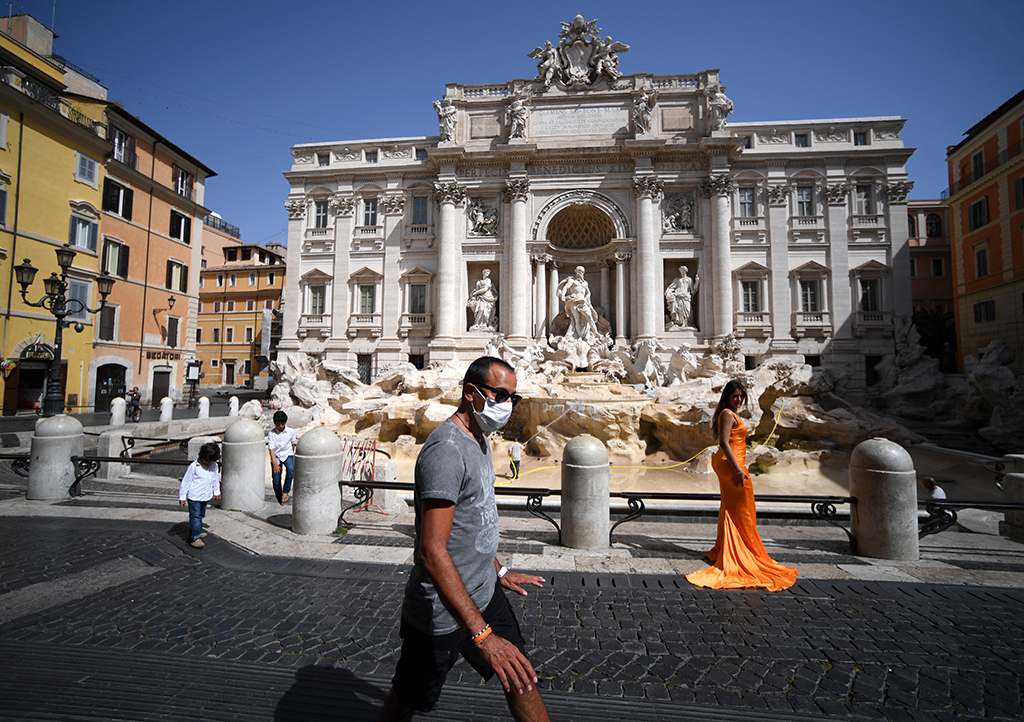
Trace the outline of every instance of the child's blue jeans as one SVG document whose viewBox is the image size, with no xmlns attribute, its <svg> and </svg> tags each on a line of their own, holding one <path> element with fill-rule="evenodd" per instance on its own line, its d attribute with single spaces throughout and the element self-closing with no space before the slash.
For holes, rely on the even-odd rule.
<svg viewBox="0 0 1024 722">
<path fill-rule="evenodd" d="M 284 494 L 290 494 L 291 490 L 294 471 L 294 455 L 289 455 L 283 462 L 279 462 L 279 472 L 272 472 L 272 481 L 275 494 L 279 503 L 281 502 Z M 285 478 L 283 490 L 281 483 L 281 470 L 282 466 L 285 472 Z"/>
<path fill-rule="evenodd" d="M 188 502 L 190 531 L 189 538 L 190 543 L 197 539 L 201 538 L 202 530 L 202 520 L 205 516 L 208 501 L 197 501 L 189 499 Z"/>
</svg>

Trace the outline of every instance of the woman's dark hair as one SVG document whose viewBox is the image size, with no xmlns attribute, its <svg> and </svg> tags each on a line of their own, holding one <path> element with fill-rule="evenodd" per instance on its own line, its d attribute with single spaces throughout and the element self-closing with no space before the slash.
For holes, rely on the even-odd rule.
<svg viewBox="0 0 1024 722">
<path fill-rule="evenodd" d="M 198 454 L 199 460 L 208 463 L 217 462 L 220 458 L 220 451 L 219 446 L 215 443 L 210 442 L 203 445 L 200 449 Z"/>
<path fill-rule="evenodd" d="M 713 433 L 717 435 L 719 419 L 722 411 L 728 408 L 728 400 L 733 393 L 738 390 L 743 394 L 743 403 L 746 404 L 748 400 L 748 394 L 746 389 L 741 381 L 737 379 L 733 379 L 727 383 L 723 390 L 719 403 L 713 416 L 712 427 Z"/>
</svg>

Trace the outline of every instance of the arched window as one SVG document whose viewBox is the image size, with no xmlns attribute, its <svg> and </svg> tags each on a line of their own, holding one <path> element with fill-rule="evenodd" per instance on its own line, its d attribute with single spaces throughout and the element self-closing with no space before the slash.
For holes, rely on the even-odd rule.
<svg viewBox="0 0 1024 722">
<path fill-rule="evenodd" d="M 938 214 L 928 214 L 926 221 L 926 227 L 927 237 L 941 237 L 943 233 L 942 228 L 942 220 Z"/>
</svg>

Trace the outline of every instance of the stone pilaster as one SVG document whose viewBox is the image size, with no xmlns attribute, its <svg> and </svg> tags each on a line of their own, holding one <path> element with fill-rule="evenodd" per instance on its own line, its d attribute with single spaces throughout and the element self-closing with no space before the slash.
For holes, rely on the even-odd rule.
<svg viewBox="0 0 1024 722">
<path fill-rule="evenodd" d="M 621 346 L 627 345 L 628 332 L 627 325 L 627 301 L 629 297 L 628 280 L 629 274 L 626 267 L 632 256 L 631 251 L 615 252 L 616 274 L 616 302 L 615 317 L 616 321 L 615 338 L 615 344 Z"/>
<path fill-rule="evenodd" d="M 712 321 L 712 335 L 716 338 L 723 337 L 733 332 L 733 294 L 731 272 L 731 243 L 729 197 L 734 191 L 734 182 L 731 177 L 724 175 L 713 175 L 701 183 L 702 192 L 711 200 L 712 212 L 712 288 L 713 298 Z M 708 299 L 712 294 L 702 293 L 702 299 Z"/>
<path fill-rule="evenodd" d="M 548 325 L 547 310 L 548 305 L 547 290 L 547 263 L 552 260 L 549 254 L 535 254 L 532 259 L 535 264 L 534 279 L 535 294 L 534 335 L 538 340 L 546 337 Z"/>
<path fill-rule="evenodd" d="M 511 289 L 503 294 L 510 299 L 510 326 L 508 336 L 513 345 L 523 347 L 529 339 L 529 325 L 533 307 L 530 301 L 530 263 L 526 247 L 527 225 L 526 203 L 529 195 L 529 180 L 525 178 L 507 180 L 504 189 L 505 200 L 511 205 L 511 235 L 509 246 Z"/>
<path fill-rule="evenodd" d="M 633 187 L 637 200 L 637 241 L 638 271 L 643 290 L 639 299 L 639 314 L 637 334 L 638 339 L 655 337 L 658 333 L 658 318 L 661 296 L 659 289 L 652 287 L 658 276 L 658 265 L 660 261 L 657 230 L 661 225 L 654 222 L 653 203 L 662 197 L 663 185 L 654 175 L 634 176 Z"/>
<path fill-rule="evenodd" d="M 459 249 L 456 237 L 455 218 L 456 205 L 461 204 L 465 197 L 465 188 L 454 182 L 437 182 L 435 186 L 435 196 L 439 209 L 439 224 L 437 290 L 437 340 L 453 342 L 457 334 L 460 305 L 458 301 Z"/>
</svg>

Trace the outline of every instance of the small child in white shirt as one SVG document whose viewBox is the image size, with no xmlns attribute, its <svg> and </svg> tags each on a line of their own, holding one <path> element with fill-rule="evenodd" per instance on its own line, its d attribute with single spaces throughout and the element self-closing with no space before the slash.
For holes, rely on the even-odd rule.
<svg viewBox="0 0 1024 722">
<path fill-rule="evenodd" d="M 293 480 L 294 468 L 293 464 L 296 445 L 296 435 L 294 430 L 287 427 L 288 416 L 284 411 L 278 410 L 273 417 L 275 428 L 268 433 L 268 444 L 271 460 L 273 489 L 279 504 L 284 504 L 288 502 Z M 285 471 L 284 485 L 282 489 L 281 477 L 282 467 Z"/>
<path fill-rule="evenodd" d="M 203 548 L 205 545 L 202 538 L 208 535 L 202 531 L 202 520 L 205 516 L 207 504 L 211 499 L 220 501 L 219 447 L 214 443 L 207 443 L 200 448 L 198 459 L 189 466 L 182 479 L 179 491 L 179 507 L 189 506 L 189 544 L 196 548 Z"/>
</svg>

